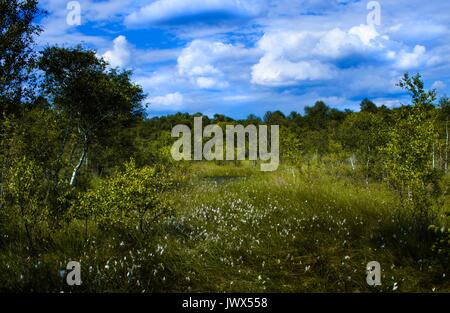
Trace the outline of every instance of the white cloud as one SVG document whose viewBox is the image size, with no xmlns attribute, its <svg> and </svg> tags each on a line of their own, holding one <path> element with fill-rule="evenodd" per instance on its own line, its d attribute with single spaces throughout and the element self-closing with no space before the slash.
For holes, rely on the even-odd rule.
<svg viewBox="0 0 450 313">
<path fill-rule="evenodd" d="M 239 47 L 233 45 L 220 42 L 212 42 L 205 40 L 194 40 L 185 48 L 181 52 L 177 60 L 177 67 L 179 75 L 188 79 L 199 88 L 209 89 L 210 88 L 226 88 L 229 84 L 224 77 L 231 77 L 230 73 L 224 73 L 224 70 L 229 70 L 230 68 L 239 66 L 239 61 L 249 56 L 252 52 L 245 48 Z"/>
<path fill-rule="evenodd" d="M 150 65 L 171 61 L 175 61 L 181 50 L 177 48 L 169 49 L 140 49 L 129 43 L 126 37 L 122 35 L 120 35 L 113 40 L 112 48 L 109 46 L 109 50 L 103 49 L 104 53 L 99 56 L 103 57 L 112 67 L 118 67 L 134 69 L 134 72 L 141 76 L 143 72 L 147 74 L 146 68 Z"/>
<path fill-rule="evenodd" d="M 103 1 L 99 2 L 91 0 L 83 0 L 81 4 L 82 4 L 82 8 L 90 20 L 103 21 L 107 20 L 110 21 L 113 19 L 122 15 L 126 12 L 133 9 L 133 2 L 137 2 L 134 0 L 111 0 Z"/>
<path fill-rule="evenodd" d="M 111 21 L 112 18 L 118 17 L 126 13 L 137 9 L 139 1 L 133 0 L 105 0 L 101 1 L 93 0 L 78 0 L 81 7 L 82 19 L 82 23 L 89 21 Z M 47 10 L 51 15 L 66 15 L 68 11 L 67 8 L 67 4 L 70 0 L 40 0 L 39 4 Z"/>
<path fill-rule="evenodd" d="M 68 0 L 41 0 L 38 5 L 49 13 L 44 15 L 40 23 L 43 30 L 40 36 L 36 39 L 39 46 L 44 47 L 50 45 L 76 45 L 82 42 L 85 44 L 90 44 L 97 47 L 108 44 L 107 40 L 99 36 L 89 35 L 80 31 L 76 26 L 70 25 L 67 22 L 67 15 L 69 12 L 67 9 Z M 81 2 L 81 22 L 83 26 L 87 21 L 86 12 L 89 7 L 88 3 Z"/>
<path fill-rule="evenodd" d="M 176 48 L 170 49 L 157 49 L 153 50 L 137 49 L 136 48 L 132 50 L 132 59 L 133 63 L 138 65 L 150 63 L 156 63 L 176 60 L 180 53 L 180 49 Z"/>
<path fill-rule="evenodd" d="M 113 49 L 106 52 L 101 56 L 113 67 L 122 67 L 126 66 L 130 58 L 130 47 L 127 41 L 126 37 L 121 35 L 114 39 L 113 44 Z"/>
<path fill-rule="evenodd" d="M 383 42 L 388 39 L 378 33 L 373 25 L 362 25 L 352 27 L 347 33 L 339 28 L 335 28 L 319 36 L 321 37 L 312 52 L 318 56 L 323 56 L 333 58 L 337 58 L 356 53 L 373 52 L 383 47 Z"/>
<path fill-rule="evenodd" d="M 350 51 L 362 46 L 362 42 L 360 40 L 356 35 L 352 36 L 338 28 L 336 28 L 322 35 L 312 52 L 318 56 L 323 56 L 333 58 L 337 58 L 342 56 Z"/>
<path fill-rule="evenodd" d="M 424 60 L 424 56 L 426 52 L 426 48 L 425 47 L 420 45 L 416 45 L 412 51 L 413 52 L 406 52 L 405 50 L 401 50 L 397 55 L 397 57 L 396 66 L 400 69 L 405 70 L 415 68 L 419 66 Z"/>
<path fill-rule="evenodd" d="M 214 67 L 211 63 L 220 58 L 225 56 L 233 49 L 232 45 L 226 44 L 219 42 L 210 42 L 203 40 L 194 40 L 183 50 L 178 58 L 178 68 L 180 75 L 194 76 L 199 75 L 213 74 L 214 75 L 219 73 L 219 70 Z"/>
<path fill-rule="evenodd" d="M 435 89 L 439 91 L 444 90 L 445 90 L 446 86 L 446 85 L 443 81 L 437 80 L 439 81 L 435 81 L 432 86 L 432 89 Z"/>
<path fill-rule="evenodd" d="M 373 24 L 369 25 L 365 24 L 360 24 L 362 25 L 356 26 L 351 28 L 348 33 L 351 35 L 356 35 L 360 39 L 363 44 L 368 45 L 368 46 L 372 44 L 375 39 L 379 36 L 379 34 L 376 30 L 374 25 Z"/>
<path fill-rule="evenodd" d="M 381 44 L 376 41 L 379 35 L 373 26 L 367 26 L 362 25 L 351 28 L 347 33 L 339 28 L 334 28 L 326 32 L 302 31 L 279 31 L 271 33 L 267 33 L 258 41 L 258 47 L 264 51 L 264 55 L 252 69 L 252 83 L 262 85 L 273 85 L 277 86 L 290 85 L 306 80 L 318 80 L 332 78 L 335 72 L 333 64 L 329 62 L 338 58 L 357 52 L 371 51 L 379 49 Z"/>
<path fill-rule="evenodd" d="M 300 58 L 308 55 L 314 47 L 320 33 L 309 32 L 279 31 L 264 34 L 258 42 L 258 47 L 267 54 L 269 54 L 274 57 Z"/>
<path fill-rule="evenodd" d="M 384 105 L 387 107 L 392 109 L 393 108 L 399 107 L 402 105 L 404 105 L 404 103 L 409 101 L 409 99 L 400 99 L 382 98 L 373 98 L 375 99 L 370 99 L 378 106 L 380 106 Z"/>
<path fill-rule="evenodd" d="M 295 84 L 297 82 L 307 80 L 314 80 L 331 78 L 334 75 L 331 67 L 325 64 L 323 64 L 317 61 L 306 61 L 292 62 L 288 60 L 279 58 L 278 60 L 265 55 L 252 69 L 252 83 L 261 85 L 276 86 L 283 86 Z"/>
<path fill-rule="evenodd" d="M 338 77 L 346 68 L 347 64 L 351 64 L 353 68 L 364 67 L 369 67 L 375 64 L 379 64 L 387 70 L 405 70 L 417 68 L 424 64 L 428 56 L 428 62 L 439 63 L 440 59 L 432 53 L 426 53 L 427 49 L 421 45 L 416 45 L 413 49 L 402 43 L 393 41 L 387 36 L 379 33 L 374 25 L 365 25 L 361 24 L 346 31 L 336 27 L 328 31 L 322 31 L 304 30 L 300 31 L 284 30 L 278 30 L 274 32 L 266 32 L 258 42 L 258 46 L 264 53 L 257 64 L 252 67 L 252 83 L 260 85 L 272 86 L 287 86 L 309 80 L 321 80 Z M 385 64 L 378 63 L 389 61 Z"/>
<path fill-rule="evenodd" d="M 236 95 L 224 96 L 223 99 L 224 101 L 235 102 L 244 102 L 254 100 L 260 97 L 257 97 L 259 96 L 244 94 L 240 94 Z"/>
<path fill-rule="evenodd" d="M 156 88 L 160 90 L 161 88 L 165 86 L 169 86 L 174 83 L 174 79 L 175 75 L 174 75 L 173 71 L 165 70 L 159 70 L 161 71 L 150 73 L 143 73 L 142 75 L 138 76 L 135 77 L 136 82 L 147 90 L 150 89 Z"/>
<path fill-rule="evenodd" d="M 130 14 L 125 18 L 125 23 L 129 26 L 134 26 L 162 22 L 174 18 L 179 17 L 212 12 L 224 12 L 235 15 L 254 16 L 258 14 L 261 10 L 261 1 L 253 0 L 242 1 L 238 0 L 162 0 L 158 0 L 142 7 L 137 11 Z"/>
<path fill-rule="evenodd" d="M 198 77 L 196 80 L 196 84 L 197 84 L 199 88 L 207 89 L 214 88 L 224 88 L 229 86 L 228 82 L 222 82 L 216 79 L 217 78 L 205 77 Z"/>
<path fill-rule="evenodd" d="M 386 52 L 386 57 L 390 60 L 395 60 L 395 59 L 397 55 L 397 53 L 395 51 L 391 50 L 390 50 Z"/>
<path fill-rule="evenodd" d="M 170 93 L 163 96 L 159 96 L 151 98 L 150 101 L 150 108 L 154 107 L 159 108 L 166 107 L 179 107 L 183 105 L 184 101 L 183 95 L 178 92 L 174 92 L 176 93 Z"/>
<path fill-rule="evenodd" d="M 178 69 L 179 75 L 188 78 L 200 88 L 204 88 L 206 89 L 220 86 L 219 85 L 219 78 L 224 75 L 212 64 L 218 59 L 222 57 L 233 48 L 231 45 L 227 45 L 220 42 L 211 42 L 200 40 L 195 40 L 188 45 L 181 53 L 177 60 L 178 64 Z"/>
</svg>

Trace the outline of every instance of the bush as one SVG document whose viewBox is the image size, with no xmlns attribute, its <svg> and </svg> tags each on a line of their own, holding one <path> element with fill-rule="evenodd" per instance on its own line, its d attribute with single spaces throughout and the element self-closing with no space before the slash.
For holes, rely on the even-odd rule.
<svg viewBox="0 0 450 313">
<path fill-rule="evenodd" d="M 434 225 L 430 225 L 429 229 L 435 237 L 435 241 L 432 246 L 432 250 L 442 257 L 448 262 L 450 261 L 450 211 L 447 207 L 443 207 L 442 212 L 438 213 L 438 217 Z"/>
<path fill-rule="evenodd" d="M 48 209 L 46 205 L 46 191 L 47 189 L 46 182 L 42 168 L 38 166 L 35 162 L 24 157 L 22 157 L 11 167 L 8 173 L 5 186 L 4 202 L 6 210 L 5 218 L 14 224 L 18 223 L 20 227 L 24 228 L 30 249 L 33 250 L 34 246 L 33 242 L 35 235 L 34 233 L 38 226 L 46 223 L 48 216 Z"/>
<path fill-rule="evenodd" d="M 100 227 L 107 228 L 115 227 L 124 228 L 135 228 L 145 232 L 149 225 L 168 213 L 168 204 L 161 196 L 163 192 L 169 189 L 172 185 L 173 180 L 171 174 L 165 171 L 165 167 L 150 167 L 136 168 L 134 161 L 125 164 L 125 170 L 108 179 L 101 181 L 97 187 L 79 195 L 78 199 L 69 211 L 73 216 L 87 220 L 89 217 L 93 217 Z"/>
<path fill-rule="evenodd" d="M 431 224 L 430 229 L 435 235 L 436 236 L 436 240 L 432 247 L 432 250 L 436 252 L 438 255 L 442 256 L 448 261 L 450 257 L 450 228 L 446 227 L 439 227 Z"/>
</svg>

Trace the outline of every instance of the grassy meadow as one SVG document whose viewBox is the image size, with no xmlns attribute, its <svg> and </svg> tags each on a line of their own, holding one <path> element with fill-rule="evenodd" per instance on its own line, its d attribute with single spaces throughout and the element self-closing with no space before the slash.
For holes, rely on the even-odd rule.
<svg viewBox="0 0 450 313">
<path fill-rule="evenodd" d="M 11 228 L 0 237 L 0 291 L 68 292 L 325 292 L 450 292 L 448 259 L 436 256 L 430 248 L 435 238 L 415 224 L 411 213 L 402 208 L 396 195 L 382 184 L 355 180 L 348 177 L 348 170 L 333 170 L 317 165 L 281 166 L 276 172 L 264 173 L 249 162 L 219 165 L 213 162 L 198 162 L 178 171 L 175 186 L 163 194 L 172 209 L 159 223 L 155 223 L 145 233 L 135 229 L 112 228 L 102 229 L 92 220 L 73 219 L 62 227 L 40 234 L 37 251 L 31 255 L 25 242 L 25 234 L 17 228 Z M 80 261 L 82 285 L 70 287 L 65 283 L 64 268 L 70 260 Z M 379 261 L 382 271 L 382 286 L 370 287 L 366 282 L 366 264 L 371 261 Z"/>
</svg>

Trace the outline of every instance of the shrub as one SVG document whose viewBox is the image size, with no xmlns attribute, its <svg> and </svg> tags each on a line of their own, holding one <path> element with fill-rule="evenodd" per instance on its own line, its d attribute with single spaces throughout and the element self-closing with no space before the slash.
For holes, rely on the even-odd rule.
<svg viewBox="0 0 450 313">
<path fill-rule="evenodd" d="M 446 227 L 441 227 L 433 225 L 432 226 L 431 224 L 430 229 L 435 235 L 436 236 L 436 240 L 432 247 L 432 250 L 436 252 L 438 255 L 442 256 L 448 261 L 450 257 L 450 228 Z"/>
<path fill-rule="evenodd" d="M 72 207 L 70 211 L 75 217 L 86 219 L 93 217 L 100 226 L 106 228 L 117 227 L 136 228 L 143 232 L 145 232 L 149 225 L 168 213 L 168 206 L 165 200 L 161 197 L 162 193 L 172 186 L 173 179 L 171 174 L 165 171 L 165 167 L 150 167 L 136 168 L 134 161 L 125 164 L 125 170 L 108 179 L 101 181 L 97 187 L 79 195 L 78 199 Z"/>
<path fill-rule="evenodd" d="M 45 223 L 48 217 L 48 209 L 46 205 L 46 182 L 42 168 L 33 161 L 23 157 L 15 162 L 8 172 L 5 187 L 4 203 L 6 208 L 6 218 L 11 221 L 17 221 L 20 226 L 24 228 L 30 249 L 33 250 L 34 246 L 33 243 L 34 233 L 38 225 Z"/>
</svg>

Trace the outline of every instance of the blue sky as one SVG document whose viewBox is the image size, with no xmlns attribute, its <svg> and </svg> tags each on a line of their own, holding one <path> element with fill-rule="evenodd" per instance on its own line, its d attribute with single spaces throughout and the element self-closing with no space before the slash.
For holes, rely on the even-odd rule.
<svg viewBox="0 0 450 313">
<path fill-rule="evenodd" d="M 357 110 L 362 99 L 367 96 L 379 105 L 384 104 L 391 107 L 408 102 L 408 97 L 395 86 L 404 72 L 421 72 L 428 88 L 436 88 L 440 94 L 450 94 L 450 0 L 380 0 L 380 23 L 371 23 L 366 16 L 374 13 L 374 6 L 363 0 L 143 0 L 79 0 L 81 11 L 81 25 L 67 24 L 68 0 L 41 0 L 39 5 L 49 13 L 39 21 L 45 30 L 38 42 L 39 47 L 56 44 L 69 47 L 81 43 L 95 50 L 113 66 L 133 70 L 133 79 L 145 89 L 149 105 L 148 112 L 150 116 L 182 112 L 212 114 L 219 112 L 239 119 L 253 113 L 261 116 L 267 111 L 281 110 L 287 114 L 292 111 L 303 112 L 304 107 L 320 99 L 335 108 Z"/>
</svg>

